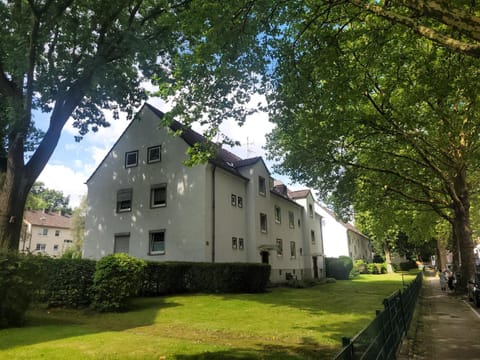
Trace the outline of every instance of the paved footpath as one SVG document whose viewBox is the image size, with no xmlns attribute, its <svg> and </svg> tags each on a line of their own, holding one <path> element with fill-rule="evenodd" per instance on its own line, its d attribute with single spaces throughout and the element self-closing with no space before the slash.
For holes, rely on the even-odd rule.
<svg viewBox="0 0 480 360">
<path fill-rule="evenodd" d="M 404 341 L 397 359 L 402 360 L 410 359 L 455 360 L 480 359 L 480 316 L 472 307 L 473 303 L 470 303 L 465 295 L 455 295 L 451 293 L 441 291 L 438 277 L 425 276 L 424 281 L 407 337 Z"/>
</svg>

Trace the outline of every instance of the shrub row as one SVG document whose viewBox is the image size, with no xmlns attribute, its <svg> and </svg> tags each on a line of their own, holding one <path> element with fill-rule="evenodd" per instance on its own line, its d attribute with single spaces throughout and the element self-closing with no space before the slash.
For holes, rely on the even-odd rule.
<svg viewBox="0 0 480 360">
<path fill-rule="evenodd" d="M 256 293 L 265 291 L 270 275 L 270 266 L 262 264 L 228 263 L 197 263 L 175 262 L 148 262 L 145 271 L 144 278 L 140 292 L 142 295 L 151 296 L 163 295 L 163 294 L 200 292 L 209 293 L 237 293 L 241 292 L 250 293 Z"/>
<path fill-rule="evenodd" d="M 50 307 L 79 308 L 90 306 L 99 311 L 112 311 L 124 309 L 128 298 L 140 292 L 141 295 L 158 295 L 188 292 L 222 293 L 241 292 L 255 293 L 265 291 L 270 275 L 270 266 L 261 264 L 177 263 L 169 263 L 147 262 L 124 254 L 111 254 L 97 261 L 82 259 L 56 259 L 45 257 L 2 252 L 0 256 L 0 328 L 23 325 L 25 312 L 32 300 L 36 300 L 45 303 Z"/>
</svg>

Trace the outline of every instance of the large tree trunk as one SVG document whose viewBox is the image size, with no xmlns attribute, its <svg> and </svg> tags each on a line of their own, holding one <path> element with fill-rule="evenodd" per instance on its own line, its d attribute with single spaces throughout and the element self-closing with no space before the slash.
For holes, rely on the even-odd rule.
<svg viewBox="0 0 480 360">
<path fill-rule="evenodd" d="M 459 285 L 461 289 L 466 288 L 467 282 L 468 280 L 473 279 L 475 272 L 475 267 L 474 254 L 473 250 L 474 246 L 472 239 L 472 232 L 470 222 L 470 201 L 468 187 L 464 176 L 457 176 L 455 183 L 455 188 L 458 195 L 458 201 L 454 201 L 453 205 L 454 215 L 453 227 L 454 241 L 458 249 L 459 255 L 460 270 L 461 278 L 459 279 Z"/>
<path fill-rule="evenodd" d="M 387 272 L 389 273 L 393 273 L 394 271 L 392 266 L 390 249 L 389 248 L 388 243 L 385 241 L 383 245 L 385 257 L 385 260 L 387 264 Z"/>
<path fill-rule="evenodd" d="M 30 189 L 35 179 L 27 179 L 23 158 L 24 154 L 23 148 L 24 144 L 22 135 L 18 135 L 11 142 L 8 154 L 7 167 L 3 177 L 3 182 L 0 189 L 0 204 L 3 204 L 0 208 L 0 249 L 18 250 L 23 218 L 23 213 L 27 197 Z"/>
</svg>

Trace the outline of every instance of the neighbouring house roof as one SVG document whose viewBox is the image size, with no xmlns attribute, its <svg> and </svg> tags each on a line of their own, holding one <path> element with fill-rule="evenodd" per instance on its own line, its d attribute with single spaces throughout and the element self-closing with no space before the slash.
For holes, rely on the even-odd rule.
<svg viewBox="0 0 480 360">
<path fill-rule="evenodd" d="M 59 213 L 40 210 L 32 211 L 33 210 L 28 210 L 24 212 L 24 220 L 32 225 L 44 227 L 71 229 L 72 227 L 72 221 L 71 217 L 59 214 Z"/>
<path fill-rule="evenodd" d="M 311 191 L 308 189 L 303 189 L 305 190 L 289 191 L 288 192 L 288 196 L 293 199 L 297 199 L 306 198 Z"/>
</svg>

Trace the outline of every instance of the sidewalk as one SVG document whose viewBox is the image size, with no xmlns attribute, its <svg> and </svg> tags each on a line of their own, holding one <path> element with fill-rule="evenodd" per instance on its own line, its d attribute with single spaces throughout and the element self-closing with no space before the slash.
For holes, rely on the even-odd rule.
<svg viewBox="0 0 480 360">
<path fill-rule="evenodd" d="M 397 359 L 401 360 L 412 359 L 440 360 L 457 359 L 465 360 L 470 359 L 480 359 L 480 317 L 470 305 L 466 295 L 457 295 L 440 291 L 439 277 L 425 276 L 423 284 L 408 334 L 402 345 Z"/>
</svg>

